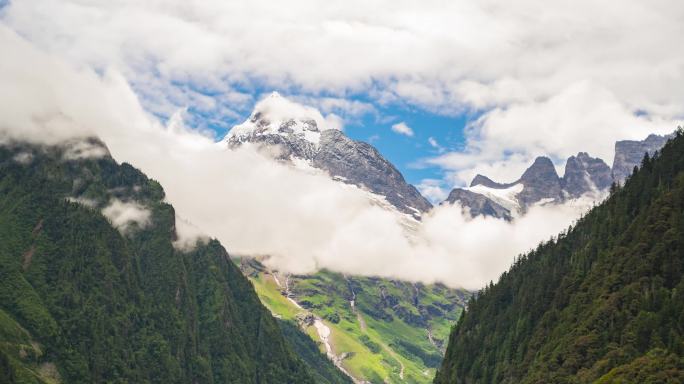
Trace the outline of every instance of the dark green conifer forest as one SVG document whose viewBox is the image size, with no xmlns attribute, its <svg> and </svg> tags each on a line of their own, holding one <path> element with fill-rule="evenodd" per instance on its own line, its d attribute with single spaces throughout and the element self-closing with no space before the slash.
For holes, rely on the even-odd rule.
<svg viewBox="0 0 684 384">
<path fill-rule="evenodd" d="M 680 127 L 675 137 L 653 159 L 646 155 L 641 166 L 622 187 L 614 185 L 608 200 L 593 209 L 565 232 L 517 259 L 510 269 L 501 276 L 498 282 L 485 288 L 470 303 L 468 309 L 453 330 L 444 362 L 435 379 L 437 384 L 472 383 L 683 383 L 684 378 L 684 135 Z"/>
<path fill-rule="evenodd" d="M 174 208 L 164 201 L 164 192 L 160 185 L 128 164 L 118 164 L 109 156 L 94 158 L 70 158 L 63 148 L 34 146 L 25 144 L 5 144 L 0 147 L 0 383 L 313 383 L 312 376 L 284 338 L 277 322 L 261 304 L 251 285 L 231 261 L 222 245 L 213 240 L 201 244 L 189 251 L 178 250 L 171 244 L 176 237 Z M 134 201 L 152 213 L 148 225 L 133 225 L 121 234 L 100 212 L 114 198 L 124 201 Z M 90 145 L 102 146 L 97 140 L 90 140 Z"/>
</svg>

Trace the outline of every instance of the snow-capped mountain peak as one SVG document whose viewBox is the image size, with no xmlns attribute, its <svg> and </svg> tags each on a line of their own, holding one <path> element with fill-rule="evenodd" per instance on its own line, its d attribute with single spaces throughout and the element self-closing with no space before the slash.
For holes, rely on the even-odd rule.
<svg viewBox="0 0 684 384">
<path fill-rule="evenodd" d="M 399 211 L 417 218 L 423 213 L 428 211 L 432 206 L 413 186 L 406 182 L 400 172 L 370 144 L 350 139 L 341 130 L 336 116 L 331 114 L 324 117 L 317 109 L 297 103 L 274 93 L 258 102 L 249 118 L 244 122 L 232 128 L 223 140 L 231 148 L 246 144 L 269 148 L 277 148 L 276 159 L 289 162 L 300 169 L 310 167 L 325 171 L 336 181 L 357 186 L 384 199 Z"/>
<path fill-rule="evenodd" d="M 274 135 L 290 138 L 302 139 L 316 146 L 320 143 L 321 132 L 328 129 L 340 129 L 339 124 L 333 115 L 325 117 L 316 109 L 293 102 L 282 96 L 276 91 L 258 102 L 249 118 L 241 124 L 235 126 L 229 131 L 224 140 L 230 143 L 250 141 L 256 137 Z"/>
</svg>

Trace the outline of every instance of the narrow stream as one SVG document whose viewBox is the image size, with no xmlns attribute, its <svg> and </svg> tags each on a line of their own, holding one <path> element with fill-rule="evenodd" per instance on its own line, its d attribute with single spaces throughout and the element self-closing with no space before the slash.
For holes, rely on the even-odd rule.
<svg viewBox="0 0 684 384">
<path fill-rule="evenodd" d="M 349 373 L 342 365 L 342 357 L 335 355 L 329 340 L 331 332 L 330 328 L 324 323 L 320 317 L 314 314 L 314 322 L 313 324 L 316 329 L 318 335 L 325 348 L 327 357 L 332 361 L 337 368 L 349 377 L 350 377 L 355 384 L 365 384 L 365 381 L 360 381 Z M 295 299 L 295 295 L 291 292 L 289 284 L 289 275 L 285 275 L 285 297 L 299 309 L 305 310 Z M 271 272 L 272 275 L 277 285 L 282 288 L 282 286 L 276 272 Z M 352 307 L 353 305 L 353 299 L 352 301 Z"/>
</svg>

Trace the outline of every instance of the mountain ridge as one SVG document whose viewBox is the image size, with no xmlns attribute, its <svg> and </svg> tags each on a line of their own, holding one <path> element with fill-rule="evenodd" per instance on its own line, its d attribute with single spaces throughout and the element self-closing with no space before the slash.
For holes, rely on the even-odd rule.
<svg viewBox="0 0 684 384">
<path fill-rule="evenodd" d="M 165 193 L 159 184 L 128 164 L 118 164 L 109 155 L 105 145 L 97 139 L 87 139 L 62 146 L 41 146 L 16 142 L 0 144 L 0 342 L 0 378 L 7 383 L 51 383 L 59 381 L 74 383 L 114 381 L 162 383 L 263 382 L 294 382 L 313 383 L 307 367 L 295 356 L 274 319 L 260 302 L 253 287 L 233 264 L 224 248 L 215 240 L 197 242 L 191 251 L 173 248 L 177 236 L 174 207 L 164 202 Z"/>
<path fill-rule="evenodd" d="M 234 126 L 222 140 L 231 149 L 248 143 L 276 151 L 275 156 L 279 160 L 292 162 L 298 166 L 301 161 L 309 166 L 324 171 L 337 181 L 355 185 L 384 198 L 399 211 L 419 219 L 421 215 L 432 208 L 432 204 L 412 185 L 408 183 L 394 165 L 383 157 L 377 149 L 370 144 L 360 141 L 352 140 L 337 128 L 329 127 L 319 113 L 312 109 L 300 111 L 289 102 L 277 93 L 273 93 L 256 105 L 250 117 L 244 123 Z M 281 104 L 285 104 L 299 113 L 286 113 L 281 111 Z"/>
<path fill-rule="evenodd" d="M 481 174 L 476 174 L 468 188 L 453 188 L 445 202 L 451 204 L 460 203 L 463 207 L 468 209 L 471 216 L 490 216 L 510 221 L 516 216 L 521 215 L 535 205 L 556 204 L 588 195 L 595 198 L 605 194 L 613 183 L 623 183 L 628 168 L 630 175 L 633 168 L 639 164 L 645 153 L 652 155 L 658 151 L 672 135 L 659 136 L 652 134 L 642 141 L 624 140 L 615 142 L 615 159 L 612 169 L 601 158 L 593 158 L 586 152 L 580 152 L 566 160 L 565 173 L 562 178 L 558 175 L 552 162 L 548 157 L 540 156 L 527 168 L 519 179 L 511 183 L 499 183 Z M 512 188 L 516 186 L 522 186 L 522 190 L 502 197 L 500 191 Z M 490 208 L 482 210 L 486 206 Z"/>
<path fill-rule="evenodd" d="M 684 378 L 684 332 L 680 326 L 684 315 L 684 204 L 684 132 L 680 128 L 655 159 L 645 155 L 638 170 L 629 177 L 623 187 L 613 187 L 609 198 L 580 219 L 574 226 L 528 253 L 517 258 L 512 267 L 502 274 L 497 284 L 491 283 L 476 295 L 452 332 L 446 357 L 435 379 L 435 384 L 472 383 L 614 383 L 639 382 L 680 383 Z"/>
</svg>

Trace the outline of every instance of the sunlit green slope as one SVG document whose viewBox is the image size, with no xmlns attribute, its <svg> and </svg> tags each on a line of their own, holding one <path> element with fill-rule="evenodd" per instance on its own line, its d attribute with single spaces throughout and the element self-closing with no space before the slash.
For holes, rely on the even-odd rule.
<svg viewBox="0 0 684 384">
<path fill-rule="evenodd" d="M 441 285 L 424 285 L 376 278 L 346 277 L 340 274 L 324 271 L 308 276 L 287 276 L 269 271 L 256 261 L 243 258 L 241 265 L 243 272 L 250 277 L 263 303 L 275 314 L 286 320 L 297 322 L 319 345 L 322 352 L 327 352 L 316 326 L 316 321 L 330 329 L 328 341 L 332 354 L 342 368 L 355 378 L 375 383 L 425 383 L 430 382 L 442 357 L 443 346 L 452 326 L 458 318 L 469 295 L 468 291 L 454 290 Z"/>
</svg>

